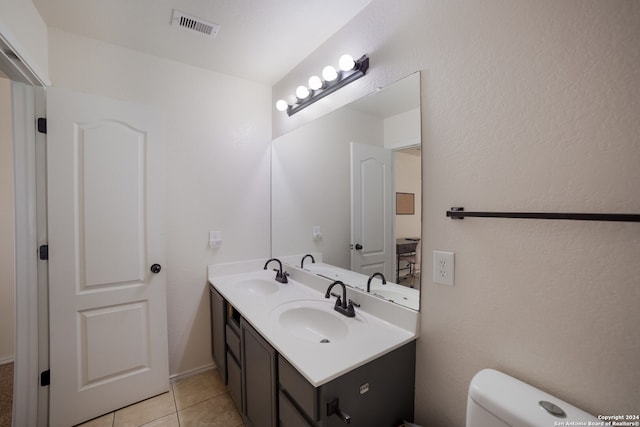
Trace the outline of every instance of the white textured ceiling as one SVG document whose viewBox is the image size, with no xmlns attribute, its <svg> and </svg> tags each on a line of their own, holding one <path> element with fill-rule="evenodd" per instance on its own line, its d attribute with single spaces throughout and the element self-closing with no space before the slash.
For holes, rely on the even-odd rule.
<svg viewBox="0 0 640 427">
<path fill-rule="evenodd" d="M 48 26 L 128 48 L 207 69 L 268 84 L 274 84 L 296 65 L 363 9 L 372 0 L 54 0 L 32 0 Z M 222 26 L 216 39 L 170 25 L 173 8 Z"/>
</svg>

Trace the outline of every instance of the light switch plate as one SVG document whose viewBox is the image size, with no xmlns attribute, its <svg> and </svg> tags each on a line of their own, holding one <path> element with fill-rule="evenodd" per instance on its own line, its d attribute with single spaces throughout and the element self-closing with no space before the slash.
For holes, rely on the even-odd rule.
<svg viewBox="0 0 640 427">
<path fill-rule="evenodd" d="M 322 237 L 321 229 L 319 225 L 317 226 L 312 226 L 312 235 L 314 240 L 320 240 Z"/>
<path fill-rule="evenodd" d="M 454 252 L 433 251 L 433 282 L 435 283 L 452 286 L 454 285 Z"/>
<path fill-rule="evenodd" d="M 210 248 L 217 248 L 221 246 L 222 242 L 221 231 L 210 231 L 209 234 L 209 241 L 208 243 Z"/>
</svg>

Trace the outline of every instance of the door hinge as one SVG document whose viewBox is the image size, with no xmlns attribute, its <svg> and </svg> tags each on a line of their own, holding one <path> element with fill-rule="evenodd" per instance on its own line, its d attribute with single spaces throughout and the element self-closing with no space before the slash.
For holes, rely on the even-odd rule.
<svg viewBox="0 0 640 427">
<path fill-rule="evenodd" d="M 50 384 L 50 370 L 46 370 L 46 371 L 41 372 L 40 377 L 40 385 L 43 386 L 49 386 Z"/>
<path fill-rule="evenodd" d="M 49 255 L 48 244 L 44 244 L 46 245 L 41 245 L 39 248 L 39 259 L 42 260 L 48 260 Z"/>
<path fill-rule="evenodd" d="M 39 133 L 46 134 L 47 132 L 47 119 L 45 118 L 38 118 L 37 121 L 37 129 Z"/>
</svg>

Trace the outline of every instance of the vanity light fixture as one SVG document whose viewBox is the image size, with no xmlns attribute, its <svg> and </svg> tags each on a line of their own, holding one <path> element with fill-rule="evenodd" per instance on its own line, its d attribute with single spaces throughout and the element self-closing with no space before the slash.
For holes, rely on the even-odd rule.
<svg viewBox="0 0 640 427">
<path fill-rule="evenodd" d="M 286 101 L 281 99 L 276 102 L 276 106 L 277 110 L 282 111 L 286 111 L 288 107 L 288 103 Z"/>
<path fill-rule="evenodd" d="M 307 87 L 300 85 L 296 90 L 296 97 L 301 101 L 307 98 L 308 98 L 311 93 Z"/>
<path fill-rule="evenodd" d="M 308 82 L 309 87 L 303 86 L 299 86 L 296 90 L 296 95 L 288 98 L 289 102 L 281 99 L 276 102 L 276 106 L 277 110 L 285 112 L 290 116 L 317 101 L 365 75 L 369 67 L 369 57 L 365 55 L 355 61 L 351 55 L 345 54 L 340 57 L 338 66 L 339 70 L 330 65 L 326 66 L 322 71 L 322 79 L 315 75 L 310 78 Z"/>
<path fill-rule="evenodd" d="M 340 57 L 339 62 L 339 66 L 342 71 L 348 71 L 353 69 L 355 65 L 355 62 L 352 56 L 348 54 L 345 54 Z"/>
<path fill-rule="evenodd" d="M 329 65 L 325 67 L 324 66 L 322 73 L 323 79 L 327 82 L 331 82 L 335 80 L 338 76 L 337 70 L 333 66 Z"/>
<path fill-rule="evenodd" d="M 314 91 L 323 88 L 324 84 L 324 82 L 317 76 L 315 75 L 309 78 L 309 88 Z"/>
</svg>

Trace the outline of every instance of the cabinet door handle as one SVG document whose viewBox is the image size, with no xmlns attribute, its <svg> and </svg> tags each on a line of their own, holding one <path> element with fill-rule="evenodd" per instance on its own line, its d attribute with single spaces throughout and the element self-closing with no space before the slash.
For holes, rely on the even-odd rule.
<svg viewBox="0 0 640 427">
<path fill-rule="evenodd" d="M 339 407 L 339 399 L 337 398 L 327 403 L 327 415 L 336 415 L 346 424 L 351 424 L 351 417 L 347 414 L 342 411 Z"/>
</svg>

